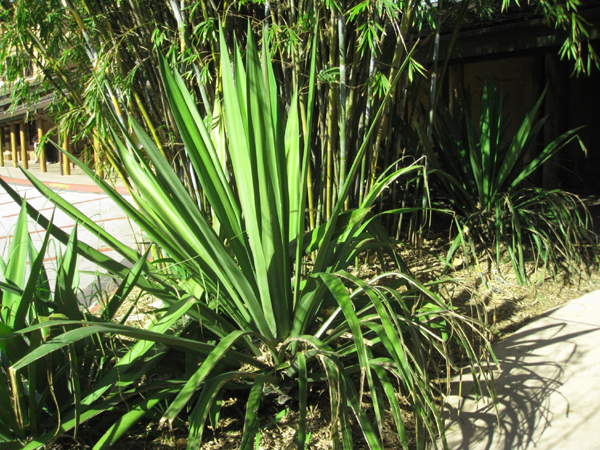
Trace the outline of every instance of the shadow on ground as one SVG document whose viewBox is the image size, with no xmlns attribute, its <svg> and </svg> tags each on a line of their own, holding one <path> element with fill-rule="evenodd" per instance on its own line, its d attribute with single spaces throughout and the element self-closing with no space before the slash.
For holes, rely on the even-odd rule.
<svg viewBox="0 0 600 450">
<path fill-rule="evenodd" d="M 536 448 L 545 450 L 570 448 L 580 450 L 597 448 L 600 441 L 600 431 L 596 425 L 600 422 L 600 363 L 596 344 L 600 338 L 600 314 L 587 316 L 588 309 L 576 310 L 577 305 L 568 305 L 565 312 L 561 313 L 562 308 L 547 313 L 497 345 L 495 349 L 500 365 L 495 381 L 497 400 L 496 407 L 488 394 L 476 400 L 474 382 L 467 380 L 462 382 L 462 397 L 455 395 L 450 397 L 447 412 L 447 436 L 450 448 L 458 450 L 520 450 Z M 456 395 L 459 389 L 458 382 L 453 387 Z M 573 315 L 573 310 L 578 316 L 571 320 L 567 317 Z M 600 294 L 595 294 L 600 301 Z"/>
</svg>

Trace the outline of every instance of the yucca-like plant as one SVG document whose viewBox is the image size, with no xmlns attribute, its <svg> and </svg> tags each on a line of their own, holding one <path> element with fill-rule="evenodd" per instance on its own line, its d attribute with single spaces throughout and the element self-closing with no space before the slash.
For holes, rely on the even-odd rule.
<svg viewBox="0 0 600 450">
<path fill-rule="evenodd" d="M 540 151 L 534 153 L 534 146 L 545 119 L 537 119 L 544 95 L 530 105 L 514 136 L 506 136 L 506 120 L 503 116 L 502 94 L 492 82 L 484 86 L 481 101 L 481 112 L 477 122 L 473 122 L 470 100 L 458 98 L 451 112 L 442 104 L 437 111 L 432 144 L 420 126 L 416 124 L 424 152 L 427 156 L 440 193 L 457 215 L 458 233 L 448 256 L 460 248 L 471 248 L 483 244 L 494 251 L 498 265 L 508 258 L 520 283 L 528 282 L 531 274 L 526 270 L 526 263 L 532 260 L 542 280 L 548 268 L 555 275 L 565 267 L 572 273 L 580 273 L 581 268 L 595 259 L 594 246 L 596 238 L 590 228 L 591 223 L 589 213 L 577 196 L 560 190 L 543 190 L 532 185 L 528 178 L 563 147 L 578 137 L 575 130 L 568 131 L 557 138 Z"/>
<path fill-rule="evenodd" d="M 40 252 L 35 251 L 28 232 L 26 208 L 22 208 L 14 230 L 14 234 L 7 248 L 6 259 L 0 257 L 0 335 L 5 336 L 34 324 L 48 319 L 50 313 L 48 303 L 50 290 L 47 276 L 43 264 L 49 235 L 47 233 Z M 22 337 L 0 342 L 0 401 L 2 405 L 0 409 L 0 435 L 2 440 L 15 441 L 26 438 L 29 430 L 36 432 L 44 420 L 43 406 L 53 405 L 51 386 L 48 382 L 45 368 L 42 364 L 34 363 L 24 371 L 13 371 L 8 368 L 32 349 L 38 347 L 48 337 L 48 333 L 39 333 L 26 340 Z M 56 382 L 56 391 L 59 392 L 66 387 L 63 379 Z M 54 361 L 60 366 L 58 354 Z M 68 296 L 60 296 L 68 300 Z M 59 284 L 62 277 L 58 276 Z M 30 266 L 28 276 L 28 262 Z"/>
<path fill-rule="evenodd" d="M 34 246 L 28 231 L 27 209 L 24 205 L 16 223 L 13 237 L 7 249 L 6 259 L 0 257 L 0 406 L 0 448 L 12 449 L 24 447 L 31 437 L 48 433 L 52 437 L 59 434 L 62 414 L 73 409 L 73 404 L 79 404 L 83 394 L 101 378 L 103 370 L 122 349 L 110 336 L 93 335 L 69 344 L 54 352 L 25 366 L 18 366 L 17 361 L 43 348 L 45 344 L 69 330 L 81 328 L 80 324 L 55 327 L 46 325 L 59 319 L 94 320 L 93 316 L 81 310 L 78 297 L 77 247 L 86 247 L 78 242 L 76 226 L 70 236 L 61 235 L 66 246 L 58 255 L 55 284 L 51 286 L 44 262 L 50 241 L 50 232 L 46 234 L 39 250 Z M 138 264 L 111 297 L 112 310 L 106 309 L 101 313 L 110 320 L 115 309 L 129 293 L 134 285 L 131 281 L 139 274 L 142 265 Z M 30 326 L 38 327 L 34 332 L 21 333 Z M 75 408 L 75 430 L 79 421 L 77 408 Z"/>
<path fill-rule="evenodd" d="M 287 112 L 279 105 L 277 86 L 266 46 L 262 51 L 262 61 L 249 33 L 245 67 L 238 47 L 233 54 L 233 70 L 225 40 L 221 35 L 222 119 L 224 134 L 207 128 L 181 77 L 170 70 L 166 61 L 161 58 L 161 72 L 175 122 L 210 209 L 200 208 L 156 146 L 136 121 L 130 120 L 135 140 L 124 127 L 114 133 L 115 148 L 132 182 L 136 210 L 102 179 L 96 181 L 144 232 L 149 244 L 161 250 L 166 258 L 150 262 L 124 246 L 28 174 L 30 180 L 61 209 L 73 216 L 137 266 L 139 273 L 131 281 L 171 306 L 147 331 L 106 322 L 61 321 L 20 330 L 19 334 L 35 333 L 40 328 L 79 325 L 44 344 L 11 367 L 18 371 L 85 337 L 109 333 L 129 336 L 139 341 L 61 419 L 60 430 L 67 431 L 127 398 L 135 403 L 101 438 L 94 448 L 109 448 L 131 425 L 159 402 L 168 399 L 160 423 L 168 426 L 184 414 L 189 424 L 188 449 L 199 448 L 208 418 L 218 418 L 222 391 L 232 386 L 249 389 L 241 448 L 253 448 L 259 427 L 258 409 L 272 391 L 287 392 L 297 389 L 298 431 L 295 440 L 299 449 L 307 446 L 308 385 L 318 383 L 329 393 L 333 447 L 354 448 L 353 424 L 357 424 L 369 448 L 381 449 L 386 411 L 404 449 L 410 445 L 401 411 L 405 401 L 414 415 L 417 448 L 424 448 L 429 440 L 443 433 L 439 395 L 445 386 L 434 384 L 433 374 L 449 377 L 453 364 L 448 349 L 460 349 L 474 373 L 487 367 L 473 339 L 479 339 L 488 348 L 480 326 L 460 313 L 438 291 L 414 280 L 407 271 L 389 271 L 372 280 L 361 280 L 346 270 L 358 255 L 367 251 L 385 252 L 397 269 L 403 265 L 370 209 L 383 190 L 398 178 L 419 173 L 423 168 L 415 164 L 387 173 L 375 182 L 358 209 L 344 211 L 343 204 L 361 162 L 355 161 L 328 222 L 305 234 L 306 181 L 311 135 L 301 137 L 298 106 L 294 100 Z M 184 362 L 171 365 L 169 380 L 147 386 L 142 398 L 138 378 L 159 368 L 168 348 Z M 121 264 L 82 248 L 80 252 L 119 278 L 127 274 Z M 34 448 L 53 438 L 52 432 L 35 437 L 26 448 Z M 315 82 L 313 68 L 309 92 L 310 100 Z M 312 107 L 305 114 L 310 123 Z M 91 177 L 90 169 L 78 162 Z"/>
</svg>

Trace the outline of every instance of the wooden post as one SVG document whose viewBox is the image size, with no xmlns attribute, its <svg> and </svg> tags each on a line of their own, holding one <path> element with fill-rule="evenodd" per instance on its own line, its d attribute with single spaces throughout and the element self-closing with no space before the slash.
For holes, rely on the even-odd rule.
<svg viewBox="0 0 600 450">
<path fill-rule="evenodd" d="M 37 128 L 37 134 L 39 150 L 39 154 L 38 158 L 40 163 L 40 172 L 47 172 L 47 162 L 45 149 L 45 145 L 41 146 L 40 144 L 44 135 L 44 123 L 43 119 L 38 117 L 36 120 Z"/>
<path fill-rule="evenodd" d="M 11 125 L 10 123 L 10 143 L 11 151 L 12 163 L 13 167 L 17 167 L 18 158 L 16 140 L 16 124 L 12 123 Z"/>
<path fill-rule="evenodd" d="M 28 148 L 27 141 L 26 126 L 25 122 L 21 122 L 19 126 L 20 143 L 21 153 L 21 161 L 24 168 L 27 169 L 29 168 L 28 163 Z"/>
<path fill-rule="evenodd" d="M 4 162 L 4 137 L 3 128 L 4 127 L 0 126 L 0 167 L 4 167 L 5 163 Z"/>
<path fill-rule="evenodd" d="M 65 154 L 61 153 L 62 169 L 62 175 L 71 175 L 70 166 L 70 160 Z M 62 148 L 68 153 L 70 152 L 69 143 L 69 136 L 67 132 L 63 132 L 62 137 Z"/>
</svg>

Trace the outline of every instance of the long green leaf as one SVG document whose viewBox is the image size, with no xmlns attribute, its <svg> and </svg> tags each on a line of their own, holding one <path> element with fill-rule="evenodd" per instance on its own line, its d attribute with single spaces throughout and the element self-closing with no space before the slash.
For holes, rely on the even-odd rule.
<svg viewBox="0 0 600 450">
<path fill-rule="evenodd" d="M 255 378 L 258 374 L 246 372 L 234 371 L 218 375 L 208 380 L 205 385 L 195 406 L 190 414 L 189 420 L 190 424 L 189 428 L 188 445 L 188 450 L 195 450 L 199 448 L 201 443 L 205 424 L 213 403 L 217 397 L 222 388 L 226 383 L 234 380 L 246 378 L 251 379 Z"/>
<path fill-rule="evenodd" d="M 133 426 L 143 417 L 147 414 L 161 401 L 172 394 L 171 390 L 163 390 L 143 399 L 132 407 L 129 411 L 117 420 L 94 445 L 93 450 L 101 450 L 110 448 Z"/>
<path fill-rule="evenodd" d="M 243 430 L 242 441 L 240 445 L 240 450 L 253 450 L 259 426 L 258 413 L 263 396 L 263 391 L 266 375 L 264 374 L 258 374 L 254 380 L 246 406 L 246 411 Z"/>
<path fill-rule="evenodd" d="M 215 347 L 211 347 L 210 351 L 208 355 L 196 372 L 188 379 L 178 395 L 171 403 L 161 419 L 161 424 L 167 423 L 170 425 L 176 417 L 187 404 L 191 398 L 218 363 L 229 353 L 232 346 L 239 340 L 246 336 L 253 334 L 253 333 L 238 330 L 230 334 L 221 340 Z M 251 364 L 260 366 L 261 364 L 253 360 Z M 248 362 L 247 356 L 244 362 Z"/>
<path fill-rule="evenodd" d="M 165 88 L 180 133 L 195 171 L 198 175 L 205 193 L 228 239 L 235 248 L 239 264 L 243 267 L 251 267 L 250 262 L 251 258 L 245 245 L 246 239 L 241 219 L 241 214 L 233 193 L 227 180 L 212 140 L 199 114 L 195 103 L 185 86 L 184 82 L 177 72 L 172 73 L 167 64 L 165 59 L 161 57 L 161 73 L 165 81 Z M 140 134 L 138 125 L 137 135 L 145 137 L 145 132 Z M 152 146 L 146 141 L 144 148 Z"/>
<path fill-rule="evenodd" d="M 24 288 L 26 281 L 27 260 L 29 253 L 30 240 L 27 223 L 27 212 L 25 203 L 23 203 L 15 227 L 15 231 L 9 249 L 9 256 L 4 273 L 5 280 L 9 280 L 11 284 L 18 288 Z M 2 296 L 2 307 L 0 311 L 0 317 L 3 323 L 11 328 L 15 328 L 15 321 L 21 302 L 27 301 L 19 295 L 9 290 L 4 292 Z"/>
<path fill-rule="evenodd" d="M 297 353 L 298 367 L 299 409 L 297 444 L 298 450 L 304 450 L 307 444 L 306 439 L 307 435 L 306 422 L 308 406 L 307 401 L 307 368 L 305 354 L 302 352 Z"/>
<path fill-rule="evenodd" d="M 159 343 L 176 348 L 181 348 L 202 355 L 208 355 L 214 350 L 214 346 L 193 340 L 165 334 L 159 332 L 141 329 L 120 324 L 106 323 L 90 323 L 85 326 L 71 330 L 57 336 L 21 359 L 11 367 L 11 371 L 16 371 L 41 358 L 55 351 L 78 341 L 86 337 L 99 333 L 113 333 L 134 338 L 145 343 L 142 347 L 145 351 L 139 349 L 120 359 L 119 364 L 126 367 L 143 354 L 152 343 Z M 264 366 L 260 362 L 239 352 L 229 351 L 227 353 L 232 359 L 221 359 L 223 363 L 232 366 L 236 366 L 241 362 L 260 367 Z M 71 321 L 57 320 L 33 326 L 21 330 L 16 334 L 24 334 L 28 332 L 51 326 L 82 325 L 81 321 Z M 2 336 L 0 339 L 8 339 L 14 337 L 14 332 L 13 335 Z"/>
</svg>

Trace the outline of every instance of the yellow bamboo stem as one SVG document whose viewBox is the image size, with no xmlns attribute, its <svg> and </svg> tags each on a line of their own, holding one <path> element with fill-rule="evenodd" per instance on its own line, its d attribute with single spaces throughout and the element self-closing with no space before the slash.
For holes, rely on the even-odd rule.
<svg viewBox="0 0 600 450">
<path fill-rule="evenodd" d="M 47 161 L 46 157 L 45 146 L 39 145 L 42 141 L 44 134 L 44 120 L 38 117 L 37 120 L 37 126 L 38 144 L 40 148 L 39 152 L 40 172 L 47 172 Z"/>
<path fill-rule="evenodd" d="M 102 163 L 100 157 L 100 151 L 101 145 L 100 141 L 97 136 L 97 132 L 95 129 L 93 136 L 93 152 L 94 166 L 94 170 L 97 176 L 104 179 L 104 171 L 102 167 Z"/>
<path fill-rule="evenodd" d="M 0 126 L 0 167 L 4 167 L 5 163 L 4 162 L 4 139 L 3 128 L 4 127 Z"/>
<path fill-rule="evenodd" d="M 65 175 L 69 175 L 71 174 L 70 167 L 70 161 L 67 155 L 63 153 L 61 159 L 62 157 L 62 174 Z M 63 132 L 62 135 L 62 148 L 64 149 L 66 153 L 70 153 L 69 142 L 69 137 L 67 132 Z"/>
<path fill-rule="evenodd" d="M 148 127 L 159 150 L 165 159 L 168 160 L 168 158 L 166 154 L 161 141 L 154 126 L 144 105 L 137 92 L 134 92 L 134 98 L 139 109 Z"/>
<path fill-rule="evenodd" d="M 19 126 L 20 145 L 21 155 L 21 161 L 23 168 L 28 169 L 28 156 L 27 152 L 28 148 L 27 141 L 26 125 L 25 122 L 21 122 Z"/>
<path fill-rule="evenodd" d="M 18 158 L 16 140 L 16 124 L 12 123 L 14 124 L 10 124 L 10 143 L 11 151 L 12 163 L 13 167 L 17 167 Z"/>
</svg>

